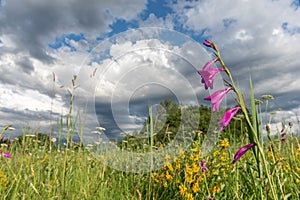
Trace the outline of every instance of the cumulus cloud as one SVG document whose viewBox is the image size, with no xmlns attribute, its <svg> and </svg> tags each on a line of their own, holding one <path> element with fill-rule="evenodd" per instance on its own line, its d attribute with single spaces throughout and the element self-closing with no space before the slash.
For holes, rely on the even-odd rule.
<svg viewBox="0 0 300 200">
<path fill-rule="evenodd" d="M 140 20 L 139 22 L 139 26 L 142 27 L 158 27 L 165 28 L 174 29 L 174 27 L 173 16 L 170 14 L 165 17 L 165 19 L 164 20 L 161 16 L 160 18 L 155 16 L 155 14 L 151 13 L 146 20 Z"/>
<path fill-rule="evenodd" d="M 93 67 L 86 65 L 79 75 L 79 95 L 85 94 L 87 98 L 82 98 L 77 102 L 80 108 L 88 101 L 93 103 L 87 107 L 88 113 L 95 111 L 98 118 L 88 127 L 104 126 L 109 136 L 119 134 L 120 132 L 131 133 L 135 130 L 139 131 L 148 115 L 148 108 L 149 104 L 158 104 L 167 98 L 170 98 L 182 104 L 199 104 L 198 94 L 201 89 L 199 82 L 199 76 L 196 71 L 198 66 L 202 66 L 210 57 L 203 48 L 195 43 L 189 38 L 174 31 L 170 31 L 166 29 L 150 29 L 144 29 L 132 30 L 122 34 L 110 42 L 102 44 L 105 48 L 100 46 L 94 50 L 100 55 L 107 49 L 109 49 L 109 58 L 96 59 L 92 65 Z M 134 38 L 133 42 L 124 38 Z M 96 70 L 95 77 L 90 77 Z M 177 39 L 182 39 L 179 43 Z"/>
</svg>

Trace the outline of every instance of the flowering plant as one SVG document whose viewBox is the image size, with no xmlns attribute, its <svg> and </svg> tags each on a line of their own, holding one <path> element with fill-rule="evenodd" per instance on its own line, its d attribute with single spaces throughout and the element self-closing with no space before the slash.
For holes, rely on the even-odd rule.
<svg viewBox="0 0 300 200">
<path fill-rule="evenodd" d="M 270 174 L 269 166 L 266 161 L 265 155 L 263 151 L 263 142 L 261 132 L 258 125 L 257 112 L 255 102 L 254 95 L 251 78 L 250 79 L 250 91 L 251 113 L 248 112 L 243 94 L 238 87 L 235 86 L 235 83 L 229 70 L 226 66 L 221 57 L 220 52 L 215 43 L 206 39 L 203 44 L 207 47 L 211 48 L 214 52 L 214 59 L 206 63 L 202 70 L 198 71 L 202 78 L 201 82 L 204 84 L 204 88 L 207 90 L 208 88 L 213 89 L 213 82 L 217 75 L 224 71 L 227 75 L 228 80 L 224 79 L 225 89 L 217 91 L 203 100 L 211 101 L 212 105 L 212 111 L 215 112 L 219 110 L 219 106 L 223 99 L 229 91 L 233 91 L 235 95 L 234 98 L 237 104 L 237 106 L 233 108 L 226 111 L 223 117 L 219 122 L 220 127 L 220 131 L 223 131 L 226 126 L 228 126 L 231 120 L 240 109 L 245 117 L 249 130 L 248 135 L 249 143 L 239 149 L 236 153 L 233 160 L 232 164 L 236 163 L 247 151 L 251 149 L 253 150 L 253 154 L 256 160 L 258 173 L 260 178 L 264 180 L 263 175 L 266 175 L 269 184 L 272 192 L 273 199 L 278 199 L 276 195 L 275 187 L 273 187 L 273 180 Z M 219 62 L 222 68 L 215 68 L 211 67 L 214 63 Z"/>
</svg>

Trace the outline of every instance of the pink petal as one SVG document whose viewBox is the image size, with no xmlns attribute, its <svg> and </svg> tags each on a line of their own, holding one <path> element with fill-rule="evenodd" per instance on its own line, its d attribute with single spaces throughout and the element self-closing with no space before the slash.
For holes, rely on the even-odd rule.
<svg viewBox="0 0 300 200">
<path fill-rule="evenodd" d="M 219 110 L 219 106 L 221 102 L 225 96 L 231 89 L 232 88 L 227 88 L 225 89 L 216 91 L 216 92 L 209 96 L 205 98 L 204 99 L 204 100 L 208 100 L 211 101 L 213 107 L 212 110 L 214 112 Z"/>
<path fill-rule="evenodd" d="M 241 156 L 242 156 L 250 149 L 256 145 L 255 143 L 251 143 L 251 144 L 246 145 L 239 149 L 236 154 L 235 153 L 234 159 L 232 163 L 233 164 L 239 160 Z"/>
<path fill-rule="evenodd" d="M 223 118 L 217 123 L 221 125 L 221 127 L 220 131 L 223 131 L 224 128 L 229 125 L 229 124 L 231 120 L 238 111 L 240 108 L 241 107 L 236 107 L 231 109 L 227 111 L 226 111 L 223 117 Z"/>
<path fill-rule="evenodd" d="M 214 49 L 214 45 L 212 41 L 206 40 L 203 42 L 204 43 L 202 44 L 206 46 Z"/>
<path fill-rule="evenodd" d="M 224 70 L 223 68 L 211 68 L 212 65 L 217 61 L 218 61 L 218 58 L 216 58 L 206 63 L 202 70 L 199 70 L 198 73 L 202 78 L 201 82 L 204 83 L 206 89 L 210 88 L 213 89 L 213 82 L 215 78 L 220 72 Z"/>
<path fill-rule="evenodd" d="M 2 156 L 9 158 L 11 158 L 11 154 L 7 153 L 2 153 Z"/>
</svg>

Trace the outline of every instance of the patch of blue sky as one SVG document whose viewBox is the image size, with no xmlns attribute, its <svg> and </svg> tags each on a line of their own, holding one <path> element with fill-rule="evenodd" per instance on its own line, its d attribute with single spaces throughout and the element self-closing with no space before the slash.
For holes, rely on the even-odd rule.
<svg viewBox="0 0 300 200">
<path fill-rule="evenodd" d="M 110 54 L 110 50 L 108 47 L 107 49 L 103 49 L 105 50 L 98 52 L 100 51 L 91 51 L 90 54 L 91 58 L 89 62 L 89 65 L 93 64 L 91 63 L 96 63 L 100 64 L 104 62 L 103 61 L 107 59 L 111 59 L 113 57 Z"/>
<path fill-rule="evenodd" d="M 154 14 L 157 18 L 161 18 L 165 19 L 165 17 L 169 14 L 173 12 L 170 6 L 169 5 L 170 1 L 166 0 L 149 0 L 146 8 L 138 17 L 142 20 L 147 20 L 150 14 Z M 110 27 L 112 31 L 105 36 L 98 37 L 97 40 L 102 40 L 106 38 L 104 37 L 110 37 L 128 30 L 138 28 L 138 20 L 136 20 L 126 21 L 122 19 L 118 19 L 114 21 L 115 22 L 108 27 Z"/>
<path fill-rule="evenodd" d="M 137 28 L 138 28 L 138 22 L 135 20 L 130 21 L 126 21 L 122 19 L 117 19 L 114 23 L 109 26 L 110 27 L 112 31 L 109 33 L 108 33 L 107 37 L 111 37 L 117 34 L 121 33 L 130 29 Z M 98 37 L 97 40 L 102 40 L 105 38 L 101 37 Z"/>
<path fill-rule="evenodd" d="M 148 0 L 147 7 L 140 15 L 140 16 L 142 20 L 146 20 L 149 16 L 150 14 L 154 14 L 157 18 L 161 18 L 165 19 L 165 18 L 167 15 L 172 13 L 173 11 L 169 5 L 170 5 L 170 1 L 168 0 Z"/>
<path fill-rule="evenodd" d="M 281 26 L 281 27 L 285 33 L 288 33 L 290 35 L 300 34 L 300 27 L 293 27 L 291 28 L 287 22 L 284 22 Z"/>
<path fill-rule="evenodd" d="M 76 33 L 72 33 L 70 34 L 64 34 L 61 36 L 55 38 L 55 42 L 51 44 L 52 43 L 48 44 L 49 47 L 53 49 L 58 49 L 64 46 L 69 47 L 71 51 L 76 51 L 76 49 L 75 47 L 71 45 L 70 41 L 72 40 L 76 42 L 80 41 L 81 40 L 86 40 L 86 39 L 83 33 L 75 34 Z"/>
<path fill-rule="evenodd" d="M 291 6 L 295 8 L 297 10 L 300 6 L 300 0 L 294 0 L 291 4 Z"/>
</svg>

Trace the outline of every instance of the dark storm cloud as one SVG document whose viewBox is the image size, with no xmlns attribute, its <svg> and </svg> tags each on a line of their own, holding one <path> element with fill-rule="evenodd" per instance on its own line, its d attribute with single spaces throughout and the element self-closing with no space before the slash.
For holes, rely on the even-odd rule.
<svg viewBox="0 0 300 200">
<path fill-rule="evenodd" d="M 106 128 L 107 132 L 106 133 L 108 137 L 111 137 L 127 130 L 121 130 L 128 125 L 133 126 L 141 126 L 144 122 L 145 118 L 147 118 L 148 114 L 149 105 L 156 105 L 162 102 L 166 99 L 173 99 L 174 103 L 179 101 L 171 94 L 162 94 L 158 96 L 154 95 L 148 96 L 147 100 L 144 98 L 134 98 L 129 100 L 129 105 L 126 105 L 126 102 L 120 102 L 116 104 L 112 104 L 111 102 L 105 102 L 100 99 L 96 99 L 95 107 L 97 116 L 98 116 L 98 120 L 100 125 Z M 135 119 L 130 119 L 131 116 L 135 116 Z M 111 109 L 113 105 L 114 109 Z M 127 131 L 131 129 L 129 127 Z"/>
<path fill-rule="evenodd" d="M 55 60 L 47 52 L 47 44 L 54 41 L 55 37 L 64 33 L 81 32 L 88 34 L 108 31 L 108 25 L 113 22 L 115 17 L 127 19 L 131 19 L 144 9 L 145 0 L 135 7 L 133 7 L 135 1 L 125 1 L 121 4 L 117 1 L 103 1 L 95 0 L 81 1 L 69 0 L 63 1 L 57 0 L 51 1 L 39 0 L 41 1 L 29 0 L 25 1 L 21 0 L 7 0 L 2 3 L 0 15 L 0 35 L 8 34 L 18 47 L 18 51 L 23 51 L 27 52 L 33 57 L 46 63 L 51 63 Z M 124 13 L 123 7 L 125 2 L 128 8 Z"/>
<path fill-rule="evenodd" d="M 16 62 L 18 63 L 15 63 L 21 67 L 21 68 L 25 73 L 30 74 L 34 71 L 34 67 L 32 62 L 26 57 L 25 57 L 20 60 Z"/>
<path fill-rule="evenodd" d="M 50 132 L 49 131 L 50 122 L 49 117 L 49 111 L 38 111 L 40 112 L 32 111 L 27 109 L 23 110 L 16 110 L 14 109 L 1 107 L 0 109 L 0 113 L 2 117 L 2 119 L 0 123 L 0 127 L 3 127 L 7 125 L 11 125 L 17 130 L 10 132 L 4 133 L 4 137 L 12 139 L 19 136 L 23 134 L 22 130 L 27 129 L 29 125 L 33 125 L 36 127 L 29 127 L 33 129 L 27 131 L 27 134 L 39 132 L 46 133 Z M 55 130 L 57 126 L 57 124 L 55 120 L 59 118 L 62 114 L 53 112 L 52 115 L 53 119 L 52 123 L 54 127 Z M 13 121 L 10 119 L 14 119 Z"/>
</svg>

